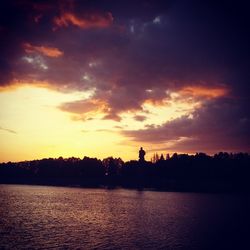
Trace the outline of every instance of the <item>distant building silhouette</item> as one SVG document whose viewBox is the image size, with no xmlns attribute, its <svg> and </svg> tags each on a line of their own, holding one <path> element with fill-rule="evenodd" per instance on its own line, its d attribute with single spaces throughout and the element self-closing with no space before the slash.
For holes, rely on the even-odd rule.
<svg viewBox="0 0 250 250">
<path fill-rule="evenodd" d="M 141 147 L 139 151 L 139 160 L 140 162 L 144 162 L 145 161 L 145 157 L 144 159 L 146 153 L 145 152 L 142 147 Z"/>
</svg>

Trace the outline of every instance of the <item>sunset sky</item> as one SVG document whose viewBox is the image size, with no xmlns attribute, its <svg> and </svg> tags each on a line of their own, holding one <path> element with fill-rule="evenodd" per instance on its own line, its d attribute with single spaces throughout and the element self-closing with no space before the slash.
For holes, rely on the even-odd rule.
<svg viewBox="0 0 250 250">
<path fill-rule="evenodd" d="M 29 160 L 53 157 L 81 157 L 85 156 L 103 158 L 110 156 L 120 157 L 124 160 L 137 159 L 139 147 L 143 146 L 147 152 L 146 159 L 149 160 L 153 153 L 191 153 L 202 152 L 213 154 L 220 151 L 237 152 L 250 152 L 249 71 L 249 10 L 243 1 L 195 1 L 175 0 L 167 1 L 145 0 L 127 1 L 95 0 L 41 1 L 19 0 L 1 1 L 0 13 L 0 162 Z"/>
</svg>

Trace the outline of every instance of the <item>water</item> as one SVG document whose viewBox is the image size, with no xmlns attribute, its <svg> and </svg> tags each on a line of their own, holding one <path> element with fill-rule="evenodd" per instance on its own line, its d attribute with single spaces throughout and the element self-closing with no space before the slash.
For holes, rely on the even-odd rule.
<svg viewBox="0 0 250 250">
<path fill-rule="evenodd" d="M 247 239 L 249 223 L 248 206 L 249 196 L 245 195 L 181 193 L 127 190 L 121 189 L 114 190 L 35 186 L 13 185 L 0 185 L 0 249 L 248 249 L 250 245 Z"/>
</svg>

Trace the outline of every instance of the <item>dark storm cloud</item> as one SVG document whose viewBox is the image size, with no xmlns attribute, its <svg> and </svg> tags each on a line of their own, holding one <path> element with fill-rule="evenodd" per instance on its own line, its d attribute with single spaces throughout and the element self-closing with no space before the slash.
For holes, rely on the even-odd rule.
<svg viewBox="0 0 250 250">
<path fill-rule="evenodd" d="M 181 91 L 190 85 L 194 90 L 198 87 L 211 90 L 225 88 L 234 100 L 230 105 L 231 109 L 237 106 L 238 112 L 245 115 L 245 121 L 249 119 L 247 108 L 249 100 L 249 66 L 248 9 L 245 1 L 148 1 L 115 1 L 107 0 L 99 1 L 95 0 L 89 1 L 22 1 L 2 1 L 0 12 L 0 51 L 1 55 L 0 64 L 0 86 L 7 86 L 12 84 L 14 80 L 21 82 L 46 82 L 49 87 L 62 91 L 88 90 L 95 91 L 88 102 L 80 101 L 64 104 L 60 108 L 65 111 L 75 113 L 83 113 L 93 109 L 99 110 L 97 103 L 103 105 L 104 118 L 120 121 L 120 113 L 129 110 L 135 111 L 142 110 L 142 104 L 148 101 L 160 103 L 164 99 L 170 98 L 171 91 Z M 186 116 L 177 121 L 176 127 L 191 123 L 194 128 L 198 124 L 206 130 L 206 120 L 210 117 L 204 116 L 204 125 L 199 120 L 201 111 L 221 113 L 224 109 L 214 110 L 217 101 L 221 106 L 228 105 L 226 99 L 222 99 L 223 94 L 200 109 L 192 121 Z M 240 133 L 241 129 L 241 123 L 237 122 L 233 126 L 239 126 L 234 131 Z M 135 132 L 134 136 L 140 138 L 141 131 Z M 161 131 L 162 127 L 157 127 L 152 131 Z M 234 122 L 225 118 L 228 123 Z M 156 136 L 149 139 L 155 138 L 162 139 Z M 192 131 L 187 131 L 186 136 Z"/>
</svg>

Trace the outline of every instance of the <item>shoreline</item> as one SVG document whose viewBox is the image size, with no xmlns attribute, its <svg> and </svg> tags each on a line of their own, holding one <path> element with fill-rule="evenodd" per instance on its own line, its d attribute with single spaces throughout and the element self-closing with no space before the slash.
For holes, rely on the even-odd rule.
<svg viewBox="0 0 250 250">
<path fill-rule="evenodd" d="M 3 185 L 10 185 L 31 186 L 52 187 L 59 187 L 70 188 L 91 189 L 113 190 L 118 190 L 120 189 L 138 191 L 145 192 L 143 191 L 160 192 L 187 193 L 208 194 L 250 194 L 250 190 L 248 189 L 243 190 L 241 189 L 229 190 L 231 189 L 225 189 L 216 190 L 208 189 L 204 190 L 200 189 L 183 189 L 179 188 L 171 189 L 164 188 L 148 187 L 141 187 L 123 186 L 119 185 L 115 186 L 101 185 L 84 185 L 86 186 L 80 185 L 76 185 L 70 184 L 72 185 L 61 184 L 39 183 L 9 182 L 0 182 L 0 186 Z"/>
</svg>

